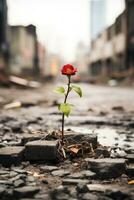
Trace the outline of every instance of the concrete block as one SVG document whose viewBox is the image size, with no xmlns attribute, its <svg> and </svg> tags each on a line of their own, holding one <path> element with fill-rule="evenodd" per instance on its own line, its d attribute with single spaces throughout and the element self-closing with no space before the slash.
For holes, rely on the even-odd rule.
<svg viewBox="0 0 134 200">
<path fill-rule="evenodd" d="M 26 143 L 25 148 L 25 159 L 31 161 L 41 161 L 50 160 L 52 161 L 57 159 L 58 153 L 58 144 L 59 144 L 58 140 L 54 141 L 40 140 L 36 140 L 38 141 L 34 141 Z"/>
</svg>

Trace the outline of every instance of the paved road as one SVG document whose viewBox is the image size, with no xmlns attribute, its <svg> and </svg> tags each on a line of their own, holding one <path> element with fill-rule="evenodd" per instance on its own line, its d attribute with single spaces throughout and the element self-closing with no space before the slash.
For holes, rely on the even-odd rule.
<svg viewBox="0 0 134 200">
<path fill-rule="evenodd" d="M 128 185 L 128 181 L 132 179 L 133 165 L 125 171 L 126 164 L 124 160 L 114 160 L 110 158 L 110 165 L 108 162 L 108 167 L 104 165 L 103 160 L 101 162 L 96 171 L 97 179 L 94 180 L 92 171 L 86 170 L 87 162 L 86 164 L 84 158 L 82 155 L 79 159 L 70 159 L 53 166 L 47 166 L 46 163 L 41 165 L 39 163 L 31 164 L 28 162 L 23 162 L 19 167 L 6 168 L 0 167 L 0 194 L 3 195 L 3 199 L 16 199 L 30 196 L 30 198 L 43 200 L 46 199 L 50 200 L 57 199 L 95 199 L 127 199 L 132 200 L 134 195 L 132 187 Z M 88 132 L 97 133 L 98 137 L 98 142 L 107 147 L 97 146 L 98 152 L 101 153 L 102 158 L 104 155 L 102 153 L 109 152 L 106 148 L 111 145 L 113 153 L 112 157 L 126 157 L 130 162 L 133 162 L 134 149 L 133 150 L 134 132 L 133 130 L 134 126 L 134 92 L 133 88 L 125 88 L 100 86 L 85 84 L 78 84 L 83 89 L 83 97 L 79 98 L 76 94 L 70 94 L 69 98 L 69 102 L 75 105 L 70 117 L 66 119 L 65 124 L 66 129 L 70 129 L 80 132 Z M 28 138 L 36 139 L 40 136 L 41 139 L 52 130 L 59 130 L 61 126 L 61 116 L 57 108 L 57 104 L 63 101 L 63 97 L 52 92 L 55 87 L 61 85 L 60 83 L 54 82 L 53 83 L 44 85 L 40 88 L 35 90 L 30 89 L 0 88 L 0 147 L 7 146 L 17 146 L 24 145 L 22 141 Z M 110 192 L 106 190 L 98 172 L 103 174 L 103 179 L 105 173 L 115 178 L 116 179 L 105 181 L 105 187 L 110 186 Z M 7 109 L 4 108 L 5 105 L 14 101 L 21 101 L 21 106 L 17 108 Z M 85 182 L 83 186 L 83 179 L 90 183 L 89 187 L 95 187 L 93 190 L 88 192 L 86 184 Z M 117 174 L 117 180 L 115 177 L 115 171 Z M 75 187 L 79 182 L 80 186 Z M 125 175 L 119 176 L 123 173 L 126 173 Z M 91 185 L 98 183 L 101 185 Z M 101 193 L 97 191 L 101 189 Z M 35 192 L 38 195 L 34 196 Z M 128 171 L 130 174 L 127 176 Z M 50 198 L 50 192 L 52 197 Z"/>
</svg>

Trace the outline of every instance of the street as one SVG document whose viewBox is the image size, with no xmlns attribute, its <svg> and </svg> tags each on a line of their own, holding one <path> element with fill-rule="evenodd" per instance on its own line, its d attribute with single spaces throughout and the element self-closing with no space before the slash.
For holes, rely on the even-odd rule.
<svg viewBox="0 0 134 200">
<path fill-rule="evenodd" d="M 106 163 L 103 167 L 104 168 L 102 174 L 96 175 L 99 169 L 101 173 L 101 164 L 95 172 L 95 165 L 91 171 L 85 165 L 85 161 L 90 163 L 92 166 L 92 161 L 86 161 L 88 159 L 88 155 L 77 156 L 70 160 L 68 158 L 63 161 L 56 164 L 52 163 L 43 163 L 24 161 L 18 166 L 14 166 L 15 163 L 9 168 L 1 166 L 0 171 L 0 194 L 4 194 L 2 199 L 17 199 L 30 198 L 34 196 L 34 199 L 100 199 L 99 195 L 101 190 L 101 199 L 133 199 L 133 185 L 128 181 L 132 181 L 134 166 L 134 148 L 133 144 L 134 138 L 134 100 L 134 92 L 133 88 L 112 87 L 92 85 L 83 83 L 76 83 L 83 89 L 83 97 L 79 98 L 75 93 L 69 96 L 68 102 L 74 105 L 71 116 L 65 119 L 65 129 L 86 134 L 97 134 L 99 144 L 97 158 L 104 158 Z M 62 83 L 53 82 L 44 84 L 40 89 L 26 89 L 12 87 L 10 88 L 0 88 L 0 148 L 15 146 L 21 146 L 30 139 L 36 140 L 61 129 L 61 115 L 56 106 L 63 101 L 63 96 L 53 93 L 56 86 L 64 85 Z M 127 159 L 131 165 L 127 166 L 127 172 L 124 171 L 124 159 Z M 116 168 L 116 162 L 118 163 L 119 171 L 123 173 L 118 174 L 118 170 L 115 171 L 113 176 L 110 170 Z M 112 158 L 112 163 L 109 168 L 109 161 L 103 151 L 106 150 L 106 154 Z M 13 102 L 17 102 L 16 106 L 11 107 Z M 106 170 L 106 181 L 103 175 L 102 175 Z M 3 159 L 1 151 L 0 153 L 1 163 Z M 4 163 L 8 162 L 4 156 Z M 110 187 L 109 192 L 108 193 L 106 187 Z M 109 155 L 108 147 L 110 149 L 111 154 Z M 119 157 L 119 161 L 113 161 Z M 104 183 L 105 187 L 101 188 Z M 102 149 L 105 145 L 106 149 Z M 87 189 L 83 188 L 87 185 Z M 72 187 L 72 185 L 76 186 L 78 187 Z"/>
</svg>

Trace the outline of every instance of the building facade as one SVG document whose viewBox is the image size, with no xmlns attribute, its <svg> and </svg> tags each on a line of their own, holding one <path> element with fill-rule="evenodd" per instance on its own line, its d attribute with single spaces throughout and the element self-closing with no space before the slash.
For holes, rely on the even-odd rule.
<svg viewBox="0 0 134 200">
<path fill-rule="evenodd" d="M 133 24 L 134 20 L 134 1 L 132 0 L 128 0 L 130 1 L 126 1 L 126 7 L 125 11 L 118 16 L 115 21 L 115 23 L 110 26 L 106 29 L 100 33 L 98 37 L 92 41 L 91 49 L 89 59 L 89 67 L 90 73 L 92 77 L 102 78 L 103 79 L 105 77 L 122 79 L 129 76 L 133 77 L 134 73 L 134 28 Z"/>
<path fill-rule="evenodd" d="M 8 31 L 7 14 L 7 5 L 6 0 L 0 0 L 0 72 L 3 73 L 7 72 L 9 68 L 9 42 Z"/>
<path fill-rule="evenodd" d="M 36 27 L 32 25 L 28 25 L 30 26 L 10 26 L 10 39 L 11 44 L 10 48 L 11 52 L 11 64 L 10 62 L 11 68 L 10 66 L 12 74 L 20 75 L 20 74 L 24 75 L 28 75 L 32 74 L 37 76 L 39 73 L 39 64 L 38 45 L 36 31 Z"/>
<path fill-rule="evenodd" d="M 39 64 L 38 62 L 39 66 L 40 77 L 44 78 L 44 77 L 46 73 L 45 69 L 46 59 L 46 50 L 44 46 L 39 42 L 38 43 L 38 52 Z"/>
</svg>

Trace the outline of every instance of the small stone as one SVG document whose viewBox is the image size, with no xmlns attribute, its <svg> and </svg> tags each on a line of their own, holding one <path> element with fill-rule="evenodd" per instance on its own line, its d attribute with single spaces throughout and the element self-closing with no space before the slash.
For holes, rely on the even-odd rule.
<svg viewBox="0 0 134 200">
<path fill-rule="evenodd" d="M 127 159 L 129 163 L 134 163 L 134 154 L 127 154 L 127 156 L 125 158 Z"/>
<path fill-rule="evenodd" d="M 130 177 L 134 177 L 134 164 L 131 164 L 127 166 L 127 175 Z"/>
<path fill-rule="evenodd" d="M 87 180 L 77 179 L 65 178 L 67 179 L 62 179 L 63 186 L 64 185 L 73 185 L 82 184 L 86 184 L 90 181 Z"/>
<path fill-rule="evenodd" d="M 110 157 L 113 158 L 122 158 L 126 157 L 127 154 L 126 154 L 124 150 L 119 148 L 116 148 L 111 150 L 111 154 Z"/>
<path fill-rule="evenodd" d="M 92 192 L 92 191 L 99 192 L 106 192 L 106 191 L 111 189 L 113 186 L 109 185 L 99 184 L 88 184 L 87 186 L 88 190 Z"/>
<path fill-rule="evenodd" d="M 4 175 L 9 174 L 9 171 L 4 170 L 0 170 L 0 175 Z"/>
<path fill-rule="evenodd" d="M 95 178 L 96 177 L 96 173 L 93 172 L 89 170 L 84 170 L 82 171 L 83 177 L 88 178 Z"/>
<path fill-rule="evenodd" d="M 72 178 L 77 178 L 75 179 L 79 178 L 77 179 L 82 178 L 83 178 L 83 174 L 80 172 L 76 172 L 71 174 L 67 177 Z"/>
<path fill-rule="evenodd" d="M 34 182 L 35 180 L 36 179 L 32 176 L 28 176 L 27 179 L 28 182 Z"/>
<path fill-rule="evenodd" d="M 117 189 L 109 191 L 107 191 L 107 196 L 112 198 L 113 199 L 121 199 L 119 200 L 126 199 L 130 199 L 131 200 L 131 198 L 128 193 L 126 193 L 123 191 L 121 191 Z"/>
<path fill-rule="evenodd" d="M 60 193 L 58 193 L 57 196 L 56 194 L 54 199 L 59 200 L 70 200 L 70 195 L 62 192 Z"/>
<path fill-rule="evenodd" d="M 120 106 L 116 106 L 112 107 L 112 110 L 117 111 L 124 111 L 125 110 L 124 107 Z"/>
<path fill-rule="evenodd" d="M 24 180 L 20 179 L 15 181 L 14 180 L 14 185 L 17 189 L 17 187 L 21 187 L 25 185 L 25 184 Z"/>
<path fill-rule="evenodd" d="M 89 193 L 84 193 L 86 194 L 82 194 L 81 197 L 82 200 L 99 200 L 99 197 L 97 195 Z"/>
<path fill-rule="evenodd" d="M 12 181 L 8 180 L 0 180 L 0 185 L 13 185 Z"/>
<path fill-rule="evenodd" d="M 66 200 L 70 199 L 69 191 L 68 188 L 62 185 L 60 185 L 60 186 L 54 189 L 51 193 L 51 197 L 52 199 L 63 200 L 63 199 Z"/>
<path fill-rule="evenodd" d="M 83 174 L 80 172 L 76 172 L 71 174 L 67 177 L 72 178 L 79 178 L 77 179 L 83 178 Z"/>
<path fill-rule="evenodd" d="M 97 158 L 101 156 L 105 157 L 103 158 L 110 157 L 110 152 L 108 150 L 101 147 L 100 147 L 95 150 L 96 156 Z"/>
<path fill-rule="evenodd" d="M 85 159 L 88 165 L 88 169 L 89 169 L 94 172 L 95 172 L 98 178 L 103 179 L 116 178 L 122 175 L 123 174 L 125 174 L 126 170 L 126 164 L 125 159 L 113 159 L 109 158 L 97 159 L 87 158 Z"/>
<path fill-rule="evenodd" d="M 1 198 L 4 194 L 6 190 L 6 188 L 2 186 L 0 186 L 0 196 Z"/>
<path fill-rule="evenodd" d="M 49 183 L 47 179 L 42 179 L 42 183 L 47 184 Z"/>
<path fill-rule="evenodd" d="M 37 199 L 37 200 L 51 200 L 50 196 L 49 196 L 49 194 L 37 194 L 35 195 L 35 199 Z M 27 200 L 27 199 L 23 199 L 23 200 Z M 21 200 L 22 200 L 22 199 Z M 30 200 L 30 199 L 29 200 Z"/>
<path fill-rule="evenodd" d="M 47 166 L 42 166 L 39 168 L 45 172 L 50 172 L 56 170 L 58 170 L 58 167 L 54 166 L 53 166 L 45 165 Z"/>
<path fill-rule="evenodd" d="M 18 176 L 18 173 L 13 171 L 12 172 L 11 170 L 10 175 L 11 178 L 16 176 L 17 174 Z"/>
<path fill-rule="evenodd" d="M 65 137 L 69 143 L 70 144 L 74 144 L 75 142 L 75 144 L 80 143 L 87 142 L 85 143 L 91 144 L 94 149 L 97 145 L 97 136 L 96 134 L 86 133 L 81 133 L 70 131 L 66 131 L 65 133 Z"/>
<path fill-rule="evenodd" d="M 37 187 L 29 186 L 25 186 L 20 188 L 14 189 L 14 192 L 13 193 L 16 198 L 19 198 L 32 197 L 41 190 Z"/>
<path fill-rule="evenodd" d="M 51 173 L 53 176 L 57 176 L 62 177 L 70 174 L 70 171 L 69 170 L 59 169 L 61 170 L 56 170 Z"/>
<path fill-rule="evenodd" d="M 24 174 L 18 174 L 17 176 L 10 178 L 10 181 L 14 182 L 15 181 L 20 179 L 25 180 L 26 179 L 26 175 Z"/>
<path fill-rule="evenodd" d="M 25 152 L 25 159 L 31 161 L 38 161 L 49 160 L 53 161 L 57 160 L 58 154 L 58 150 L 57 152 L 58 146 L 58 140 L 56 141 L 52 141 L 38 140 L 36 141 L 28 142 L 25 147 L 26 147 Z"/>
<path fill-rule="evenodd" d="M 0 163 L 5 166 L 10 166 L 12 164 L 16 164 L 14 165 L 20 164 L 20 163 L 23 159 L 24 147 L 20 146 L 15 146 L 11 147 L 6 147 L 0 148 Z"/>
<path fill-rule="evenodd" d="M 20 174 L 27 174 L 26 170 L 18 168 L 12 168 L 13 170 L 14 171 Z"/>
<path fill-rule="evenodd" d="M 89 191 L 87 185 L 85 183 L 81 183 L 77 185 L 76 189 L 78 193 L 85 193 Z"/>
</svg>

